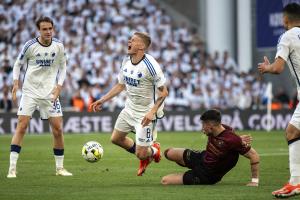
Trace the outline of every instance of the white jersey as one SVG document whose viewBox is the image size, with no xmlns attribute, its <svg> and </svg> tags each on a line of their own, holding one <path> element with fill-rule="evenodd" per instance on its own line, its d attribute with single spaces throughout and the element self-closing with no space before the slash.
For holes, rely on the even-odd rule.
<svg viewBox="0 0 300 200">
<path fill-rule="evenodd" d="M 130 57 L 124 59 L 118 76 L 118 80 L 120 84 L 125 84 L 126 86 L 127 97 L 125 105 L 125 109 L 129 110 L 134 116 L 139 117 L 144 116 L 154 106 L 155 100 L 156 89 L 164 85 L 166 80 L 160 66 L 156 60 L 152 56 L 145 54 L 142 60 L 136 65 L 131 62 Z"/>
<path fill-rule="evenodd" d="M 38 41 L 38 37 L 26 42 L 23 48 L 16 61 L 13 70 L 13 80 L 19 80 L 20 69 L 23 65 L 27 66 L 25 74 L 24 79 L 22 90 L 23 95 L 26 95 L 33 98 L 43 99 L 47 99 L 51 98 L 51 93 L 54 88 L 57 84 L 62 85 L 64 80 L 66 76 L 66 56 L 63 44 L 58 40 L 53 37 L 51 43 L 48 47 L 43 45 Z"/>
<path fill-rule="evenodd" d="M 280 57 L 285 60 L 288 64 L 290 71 L 296 82 L 298 94 L 298 98 L 300 101 L 300 27 L 295 27 L 282 34 L 282 35 L 277 46 L 277 51 L 276 58 Z"/>
</svg>

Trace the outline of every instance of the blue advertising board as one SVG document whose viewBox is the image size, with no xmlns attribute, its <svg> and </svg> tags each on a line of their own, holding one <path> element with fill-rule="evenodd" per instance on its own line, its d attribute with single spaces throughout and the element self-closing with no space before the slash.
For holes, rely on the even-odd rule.
<svg viewBox="0 0 300 200">
<path fill-rule="evenodd" d="M 257 48 L 265 48 L 276 47 L 279 38 L 281 34 L 285 31 L 282 25 L 282 11 L 283 7 L 286 2 L 285 2 L 281 0 L 257 0 L 256 3 L 256 32 L 257 44 Z"/>
</svg>

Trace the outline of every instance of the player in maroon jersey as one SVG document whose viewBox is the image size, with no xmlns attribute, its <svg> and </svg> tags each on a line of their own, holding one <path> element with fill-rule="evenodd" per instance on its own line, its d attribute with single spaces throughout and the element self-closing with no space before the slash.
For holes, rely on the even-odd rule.
<svg viewBox="0 0 300 200">
<path fill-rule="evenodd" d="M 221 123 L 221 114 L 219 110 L 211 109 L 213 110 L 208 110 L 202 114 L 201 118 L 203 127 L 204 134 L 208 136 L 208 140 L 206 150 L 202 151 L 195 151 L 190 149 L 178 148 L 168 148 L 165 152 L 165 157 L 169 160 L 173 161 L 180 165 L 191 169 L 184 173 L 178 174 L 170 174 L 163 177 L 161 183 L 165 185 L 174 184 L 196 185 L 197 184 L 214 184 L 220 181 L 224 175 L 234 167 L 239 159 L 239 155 L 242 155 L 250 160 L 251 172 L 251 181 L 246 185 L 251 186 L 258 186 L 259 182 L 259 155 L 250 145 L 250 136 L 239 136 L 235 134 L 232 128 Z"/>
</svg>

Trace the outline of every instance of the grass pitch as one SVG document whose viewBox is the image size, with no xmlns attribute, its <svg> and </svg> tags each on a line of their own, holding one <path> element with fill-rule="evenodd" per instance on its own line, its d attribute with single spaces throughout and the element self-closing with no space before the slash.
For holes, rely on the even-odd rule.
<svg viewBox="0 0 300 200">
<path fill-rule="evenodd" d="M 136 157 L 109 142 L 110 134 L 73 134 L 65 135 L 65 168 L 73 173 L 74 177 L 55 177 L 55 165 L 52 150 L 52 138 L 51 134 L 37 135 L 26 135 L 18 163 L 18 174 L 16 179 L 6 179 L 9 162 L 9 154 L 11 135 L 0 136 L 0 200 L 35 200 L 39 199 L 48 200 L 81 200 L 90 199 L 119 200 L 123 199 L 134 200 L 154 200 L 158 199 L 169 200 L 187 200 L 198 199 L 221 200 L 273 199 L 271 192 L 280 187 L 289 180 L 288 157 L 288 147 L 285 141 L 283 132 L 251 132 L 254 139 L 252 146 L 261 154 L 260 186 L 256 188 L 244 186 L 250 179 L 250 168 L 248 159 L 241 157 L 236 167 L 226 175 L 221 182 L 212 186 L 161 186 L 160 181 L 162 176 L 171 173 L 180 173 L 187 170 L 163 158 L 159 164 L 153 163 L 148 167 L 146 173 L 141 177 L 136 176 L 139 162 Z M 187 132 L 185 133 L 159 133 L 159 139 L 163 150 L 169 147 L 186 147 L 196 149 L 204 149 L 207 139 L 203 134 Z M 104 148 L 104 157 L 98 163 L 88 163 L 81 157 L 81 149 L 84 143 L 91 140 L 100 142 Z M 290 199 L 298 199 L 298 196 Z"/>
</svg>

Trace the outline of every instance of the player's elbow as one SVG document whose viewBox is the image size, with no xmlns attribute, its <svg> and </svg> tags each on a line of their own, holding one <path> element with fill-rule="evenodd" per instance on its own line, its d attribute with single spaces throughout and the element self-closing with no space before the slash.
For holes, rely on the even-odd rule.
<svg viewBox="0 0 300 200">
<path fill-rule="evenodd" d="M 162 97 L 165 98 L 169 95 L 168 90 L 166 87 L 163 92 L 161 94 Z"/>
</svg>

